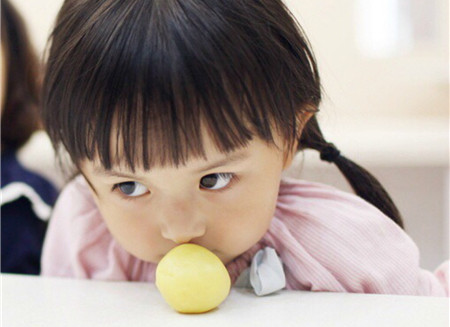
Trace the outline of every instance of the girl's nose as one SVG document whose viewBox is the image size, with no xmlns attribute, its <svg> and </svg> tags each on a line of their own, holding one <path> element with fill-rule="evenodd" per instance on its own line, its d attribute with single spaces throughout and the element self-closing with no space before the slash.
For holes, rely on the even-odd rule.
<svg viewBox="0 0 450 327">
<path fill-rule="evenodd" d="M 193 209 L 192 206 L 185 203 L 171 203 L 166 209 L 161 211 L 161 233 L 164 238 L 171 240 L 176 243 L 186 243 L 192 240 L 192 239 L 200 237 L 204 235 L 206 231 L 206 221 L 202 217 L 201 213 Z"/>
<path fill-rule="evenodd" d="M 168 226 L 162 230 L 162 236 L 167 239 L 171 240 L 178 244 L 187 243 L 191 241 L 192 239 L 203 236 L 205 233 L 205 229 L 203 225 L 196 224 L 198 225 L 189 226 L 188 228 L 181 228 L 180 225 L 176 226 Z"/>
</svg>

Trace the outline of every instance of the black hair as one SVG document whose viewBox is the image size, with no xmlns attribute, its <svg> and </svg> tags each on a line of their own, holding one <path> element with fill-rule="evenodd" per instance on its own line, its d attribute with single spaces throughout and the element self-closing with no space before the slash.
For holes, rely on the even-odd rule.
<svg viewBox="0 0 450 327">
<path fill-rule="evenodd" d="M 218 150 L 227 153 L 245 145 L 255 137 L 273 145 L 275 131 L 283 137 L 288 148 L 294 144 L 306 122 L 306 112 L 315 112 L 321 100 L 321 87 L 316 62 L 306 37 L 293 16 L 280 0 L 139 0 L 129 1 L 107 0 L 69 0 L 64 3 L 51 36 L 46 77 L 44 81 L 43 105 L 43 120 L 56 149 L 62 144 L 76 165 L 84 159 L 98 159 L 106 169 L 123 162 L 133 170 L 137 164 L 148 170 L 155 165 L 182 165 L 191 157 L 205 157 L 201 127 L 207 128 Z M 300 148 L 308 147 L 308 140 L 316 134 L 309 133 L 300 140 Z M 312 125 L 307 122 L 305 129 L 310 130 Z"/>
<path fill-rule="evenodd" d="M 14 7 L 6 0 L 1 0 L 1 42 L 5 65 L 6 74 L 3 87 L 5 92 L 3 96 L 1 124 L 1 139 L 2 151 L 9 149 L 14 150 L 20 148 L 39 127 L 39 116 L 38 112 L 39 98 L 39 78 L 40 69 L 38 60 L 33 48 L 29 40 L 24 23 L 20 15 Z"/>
</svg>

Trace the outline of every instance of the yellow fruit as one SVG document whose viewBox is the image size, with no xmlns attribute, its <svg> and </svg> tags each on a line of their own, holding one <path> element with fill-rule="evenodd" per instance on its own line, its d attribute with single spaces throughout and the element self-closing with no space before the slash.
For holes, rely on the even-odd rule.
<svg viewBox="0 0 450 327">
<path fill-rule="evenodd" d="M 205 248 L 195 244 L 183 244 L 174 248 L 165 255 L 159 263 L 156 270 L 156 285 L 162 295 L 167 303 L 176 310 L 182 313 L 202 313 L 216 308 L 229 294 L 231 282 L 230 277 L 225 267 L 219 258 L 214 254 Z"/>
</svg>

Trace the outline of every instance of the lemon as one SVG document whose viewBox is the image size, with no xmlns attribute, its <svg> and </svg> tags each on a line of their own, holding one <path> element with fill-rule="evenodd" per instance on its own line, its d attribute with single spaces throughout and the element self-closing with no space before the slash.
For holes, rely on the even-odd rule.
<svg viewBox="0 0 450 327">
<path fill-rule="evenodd" d="M 231 282 L 230 277 L 225 267 L 219 258 L 213 253 L 204 247 L 194 244 L 187 243 L 178 246 L 169 251 L 162 259 L 159 263 L 156 270 L 156 285 L 166 302 L 173 308 L 179 312 L 184 313 L 202 313 L 216 308 L 229 294 Z"/>
</svg>

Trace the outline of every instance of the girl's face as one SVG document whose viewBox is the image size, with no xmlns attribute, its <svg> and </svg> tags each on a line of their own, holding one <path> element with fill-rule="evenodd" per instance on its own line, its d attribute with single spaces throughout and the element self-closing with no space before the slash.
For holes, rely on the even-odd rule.
<svg viewBox="0 0 450 327">
<path fill-rule="evenodd" d="M 247 250 L 261 239 L 268 228 L 274 213 L 282 170 L 290 164 L 292 156 L 286 160 L 281 139 L 274 139 L 278 147 L 271 146 L 259 139 L 254 139 L 246 147 L 225 155 L 217 151 L 210 140 L 206 137 L 205 146 L 207 160 L 197 159 L 188 161 L 185 166 L 173 167 L 155 167 L 148 171 L 136 169 L 134 173 L 130 170 L 116 167 L 111 170 L 106 170 L 96 162 L 83 162 L 81 166 L 83 173 L 93 188 L 93 195 L 100 211 L 110 231 L 117 241 L 131 254 L 143 260 L 157 263 L 171 249 L 181 243 L 195 243 L 205 247 L 213 252 L 226 264 Z"/>
</svg>

